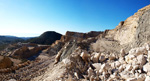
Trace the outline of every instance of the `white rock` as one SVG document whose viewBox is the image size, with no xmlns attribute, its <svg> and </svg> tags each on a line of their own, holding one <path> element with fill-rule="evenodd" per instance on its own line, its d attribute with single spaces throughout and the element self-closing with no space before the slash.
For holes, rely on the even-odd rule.
<svg viewBox="0 0 150 81">
<path fill-rule="evenodd" d="M 66 68 L 67 66 L 71 66 L 71 62 L 72 63 L 70 59 L 66 58 L 61 61 L 65 64 Z"/>
<path fill-rule="evenodd" d="M 146 74 L 140 74 L 138 78 L 137 77 L 137 81 L 144 81 L 146 77 Z"/>
<path fill-rule="evenodd" d="M 115 67 L 118 67 L 122 64 L 118 61 L 115 62 Z"/>
<path fill-rule="evenodd" d="M 136 53 L 137 48 L 134 48 L 129 51 L 129 55 L 135 55 Z"/>
<path fill-rule="evenodd" d="M 133 67 L 131 65 L 127 65 L 125 70 L 127 71 L 131 71 Z"/>
<path fill-rule="evenodd" d="M 132 70 L 134 71 L 138 69 L 139 67 L 139 65 L 134 65 Z"/>
<path fill-rule="evenodd" d="M 142 47 L 134 48 L 129 51 L 129 54 L 132 55 L 136 55 L 137 56 L 141 54 L 147 53 L 147 50 L 145 46 Z"/>
<path fill-rule="evenodd" d="M 137 58 L 138 62 L 137 62 L 141 67 L 146 63 L 146 59 L 145 59 L 144 55 L 139 55 Z"/>
<path fill-rule="evenodd" d="M 150 63 L 148 63 L 143 66 L 143 70 L 146 72 L 150 72 Z"/>
<path fill-rule="evenodd" d="M 147 49 L 146 51 L 146 47 L 139 47 L 136 51 L 136 55 L 138 55 L 146 53 Z"/>
<path fill-rule="evenodd" d="M 148 54 L 147 61 L 150 61 L 150 51 L 148 51 Z"/>
<path fill-rule="evenodd" d="M 139 77 L 139 73 L 135 73 L 135 77 L 138 78 Z"/>
<path fill-rule="evenodd" d="M 109 60 L 115 60 L 116 58 L 117 57 L 113 54 L 112 53 L 109 57 Z"/>
<path fill-rule="evenodd" d="M 10 81 L 17 81 L 14 79 L 9 79 L 11 80 L 7 80 Z"/>
<path fill-rule="evenodd" d="M 150 72 L 147 72 L 147 76 L 150 76 Z"/>
<path fill-rule="evenodd" d="M 93 57 L 93 61 L 94 63 L 98 63 L 100 55 L 100 53 L 95 53 Z"/>
<path fill-rule="evenodd" d="M 150 76 L 146 76 L 146 77 L 145 81 L 150 81 Z"/>
<path fill-rule="evenodd" d="M 79 77 L 77 73 L 78 72 L 74 72 L 74 76 L 75 75 L 78 80 L 79 78 Z"/>
<path fill-rule="evenodd" d="M 133 60 L 135 57 L 135 55 L 130 55 L 130 54 L 126 56 L 125 55 L 125 60 L 126 62 L 131 64 Z"/>
<path fill-rule="evenodd" d="M 138 78 L 129 78 L 125 81 L 144 81 L 144 78 L 140 78 L 142 77 Z"/>
<path fill-rule="evenodd" d="M 125 58 L 120 57 L 119 60 L 119 61 L 121 64 L 125 64 L 126 63 L 124 59 Z"/>
<path fill-rule="evenodd" d="M 139 71 L 137 72 L 141 74 L 142 71 L 141 70 L 137 70 Z"/>
<path fill-rule="evenodd" d="M 121 49 L 120 54 L 123 58 L 125 55 L 125 50 L 123 49 Z"/>
<path fill-rule="evenodd" d="M 119 73 L 121 77 L 121 78 L 125 79 L 132 78 L 135 76 L 131 74 L 129 74 L 129 71 L 125 71 L 125 69 L 123 72 Z"/>
<path fill-rule="evenodd" d="M 102 71 L 106 71 L 110 68 L 112 67 L 107 63 L 102 65 L 100 70 Z"/>
<path fill-rule="evenodd" d="M 150 47 L 148 43 L 145 43 L 144 46 L 146 49 L 146 50 L 150 50 Z"/>
<path fill-rule="evenodd" d="M 91 77 L 93 73 L 93 69 L 90 67 L 87 72 L 88 72 L 88 77 Z"/>
<path fill-rule="evenodd" d="M 137 78 L 129 78 L 125 81 L 137 81 Z"/>
<path fill-rule="evenodd" d="M 115 62 L 113 62 L 109 64 L 112 66 L 110 67 L 115 68 Z"/>
<path fill-rule="evenodd" d="M 80 56 L 81 56 L 83 60 L 87 63 L 88 63 L 88 61 L 90 57 L 90 56 L 87 51 L 83 51 Z"/>
<path fill-rule="evenodd" d="M 118 72 L 122 72 L 124 69 L 123 65 L 121 65 L 118 70 L 120 71 Z"/>
<path fill-rule="evenodd" d="M 95 64 L 91 64 L 96 68 L 96 71 L 99 71 L 101 67 L 101 63 L 93 63 Z"/>
<path fill-rule="evenodd" d="M 133 66 L 138 65 L 138 59 L 136 58 L 132 58 L 134 59 L 130 60 L 129 64 L 132 64 Z M 140 63 L 139 62 L 139 64 L 140 64 Z"/>
</svg>

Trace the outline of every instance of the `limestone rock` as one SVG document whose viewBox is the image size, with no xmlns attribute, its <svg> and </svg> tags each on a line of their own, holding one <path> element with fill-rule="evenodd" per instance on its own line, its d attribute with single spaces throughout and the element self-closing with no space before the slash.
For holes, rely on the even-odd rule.
<svg viewBox="0 0 150 81">
<path fill-rule="evenodd" d="M 91 77 L 93 74 L 93 69 L 91 67 L 87 70 L 88 74 L 88 77 Z"/>
<path fill-rule="evenodd" d="M 105 65 L 104 63 L 101 67 L 100 71 L 103 72 L 101 71 L 106 71 L 110 68 L 112 67 L 107 63 Z"/>
<path fill-rule="evenodd" d="M 125 55 L 125 50 L 123 49 L 121 49 L 120 53 L 121 57 L 124 57 Z"/>
<path fill-rule="evenodd" d="M 150 51 L 148 51 L 148 55 L 147 60 L 148 61 L 150 62 Z"/>
<path fill-rule="evenodd" d="M 118 61 L 115 62 L 115 67 L 118 67 L 122 64 Z"/>
<path fill-rule="evenodd" d="M 150 63 L 148 63 L 143 66 L 143 70 L 146 72 L 150 72 Z"/>
<path fill-rule="evenodd" d="M 80 54 L 82 55 L 80 55 L 85 62 L 88 63 L 90 56 L 87 52 L 88 51 L 85 51 Z"/>
<path fill-rule="evenodd" d="M 132 62 L 135 57 L 136 56 L 132 55 L 128 54 L 130 55 L 125 56 L 125 61 L 128 63 L 132 63 Z"/>
<path fill-rule="evenodd" d="M 100 53 L 95 53 L 93 57 L 93 61 L 94 63 L 98 63 L 100 55 Z M 104 60 L 104 58 L 100 59 L 103 60 Z"/>
<path fill-rule="evenodd" d="M 131 71 L 133 67 L 131 66 L 133 65 L 127 65 L 125 70 L 127 71 Z"/>
<path fill-rule="evenodd" d="M 146 77 L 145 81 L 150 81 L 150 76 L 146 76 Z"/>
<path fill-rule="evenodd" d="M 139 55 L 137 58 L 138 61 L 136 62 L 142 67 L 146 62 L 146 57 L 145 59 L 144 55 Z"/>
<path fill-rule="evenodd" d="M 113 54 L 112 53 L 109 57 L 109 60 L 115 60 L 116 58 L 117 57 Z"/>
<path fill-rule="evenodd" d="M 96 68 L 96 71 L 99 71 L 101 68 L 101 63 L 93 63 L 95 64 L 91 64 Z"/>
<path fill-rule="evenodd" d="M 125 81 L 137 81 L 137 78 L 129 78 Z"/>
<path fill-rule="evenodd" d="M 124 69 L 123 65 L 121 65 L 118 70 L 120 71 L 118 72 L 122 72 Z"/>
</svg>

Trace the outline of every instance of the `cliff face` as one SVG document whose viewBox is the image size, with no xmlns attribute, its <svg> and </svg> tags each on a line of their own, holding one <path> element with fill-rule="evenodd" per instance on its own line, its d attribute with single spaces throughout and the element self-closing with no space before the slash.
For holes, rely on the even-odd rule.
<svg viewBox="0 0 150 81">
<path fill-rule="evenodd" d="M 132 48 L 135 47 L 140 46 L 147 42 L 148 43 L 150 39 L 149 40 L 150 34 L 149 35 L 150 25 L 150 15 L 149 17 L 150 9 L 150 5 L 147 6 L 139 10 L 132 16 L 131 16 L 124 21 L 121 21 L 117 27 L 116 25 L 116 28 L 103 33 L 103 34 L 104 35 L 100 34 L 100 38 L 99 39 L 95 44 L 93 47 L 95 47 L 95 45 L 100 45 L 98 46 L 96 47 L 98 48 L 102 48 L 100 49 L 97 50 L 99 51 L 103 52 L 101 51 L 114 52 L 118 52 L 123 48 L 127 51 L 128 51 Z M 96 50 L 98 49 L 94 50 L 96 51 Z M 114 49 L 111 49 L 112 48 Z"/>
<path fill-rule="evenodd" d="M 103 33 L 104 32 L 99 32 L 93 31 L 86 33 L 81 33 L 75 32 L 67 31 L 65 35 L 61 37 L 61 41 L 63 42 L 67 42 L 72 40 L 81 41 L 88 38 L 93 37 L 99 36 L 98 35 Z"/>
<path fill-rule="evenodd" d="M 138 43 L 133 45 L 138 46 L 144 44 L 140 41 L 146 42 L 146 39 L 147 41 L 149 35 L 147 31 L 149 31 L 149 27 L 150 29 L 149 24 L 150 20 L 149 16 L 150 10 L 150 5 L 147 6 L 139 10 L 138 11 L 138 12 L 134 14 L 134 15 L 128 18 L 124 21 L 119 23 L 119 24 L 115 29 L 110 31 L 109 33 L 112 32 L 114 32 L 114 39 L 119 41 L 121 45 L 126 44 L 128 44 L 132 42 Z"/>
</svg>

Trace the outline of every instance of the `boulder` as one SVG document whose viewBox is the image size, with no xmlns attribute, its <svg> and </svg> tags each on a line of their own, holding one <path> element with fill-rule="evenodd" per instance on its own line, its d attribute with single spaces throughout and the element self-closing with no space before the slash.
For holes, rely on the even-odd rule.
<svg viewBox="0 0 150 81">
<path fill-rule="evenodd" d="M 150 76 L 146 76 L 145 81 L 150 81 Z"/>
<path fill-rule="evenodd" d="M 101 63 L 95 63 L 91 65 L 95 66 L 94 67 L 96 71 L 99 71 L 101 67 Z"/>
<path fill-rule="evenodd" d="M 121 65 L 118 70 L 120 71 L 118 72 L 122 72 L 124 69 L 123 65 Z"/>
<path fill-rule="evenodd" d="M 121 49 L 120 54 L 121 57 L 124 57 L 125 55 L 125 50 L 123 49 Z"/>
<path fill-rule="evenodd" d="M 128 54 L 130 55 L 125 56 L 125 61 L 130 64 L 131 64 L 133 60 L 135 57 L 135 55 Z"/>
<path fill-rule="evenodd" d="M 80 55 L 85 62 L 88 63 L 90 56 L 91 55 L 86 52 L 88 51 L 85 51 L 80 54 L 82 55 Z"/>
<path fill-rule="evenodd" d="M 100 55 L 100 53 L 95 53 L 93 57 L 93 61 L 94 63 L 98 63 Z M 104 59 L 103 57 L 102 60 Z"/>
<path fill-rule="evenodd" d="M 143 66 L 143 71 L 148 72 L 150 72 L 150 63 L 148 63 Z"/>
<path fill-rule="evenodd" d="M 122 64 L 118 61 L 115 62 L 115 67 L 118 67 Z"/>
<path fill-rule="evenodd" d="M 145 59 L 144 55 L 141 55 L 137 56 L 137 64 L 141 65 L 139 66 L 142 67 L 146 62 L 146 57 Z"/>
<path fill-rule="evenodd" d="M 133 67 L 131 67 L 133 66 L 129 64 L 127 65 L 125 70 L 127 71 L 131 71 Z"/>
<path fill-rule="evenodd" d="M 109 60 L 115 60 L 116 58 L 117 57 L 113 54 L 112 53 L 109 57 Z"/>
<path fill-rule="evenodd" d="M 66 58 L 61 61 L 65 64 L 66 67 L 71 67 L 72 61 L 70 59 Z"/>
</svg>

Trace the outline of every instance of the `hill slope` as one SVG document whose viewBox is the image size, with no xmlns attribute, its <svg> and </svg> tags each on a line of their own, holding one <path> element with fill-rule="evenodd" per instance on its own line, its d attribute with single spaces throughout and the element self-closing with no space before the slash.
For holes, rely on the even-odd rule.
<svg viewBox="0 0 150 81">
<path fill-rule="evenodd" d="M 60 39 L 62 35 L 53 31 L 46 31 L 48 32 L 44 32 L 42 35 L 38 36 L 40 37 L 32 38 L 26 41 L 27 42 L 39 44 L 43 44 L 48 45 L 54 43 L 55 41 Z"/>
</svg>

